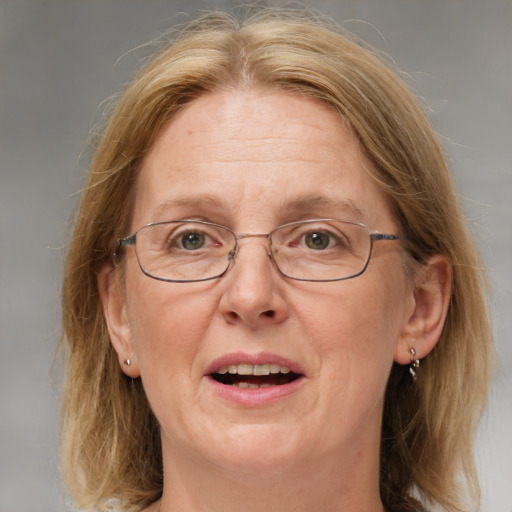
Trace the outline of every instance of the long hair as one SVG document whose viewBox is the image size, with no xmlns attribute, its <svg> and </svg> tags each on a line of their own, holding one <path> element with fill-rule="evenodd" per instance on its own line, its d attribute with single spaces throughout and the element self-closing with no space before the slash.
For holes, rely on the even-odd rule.
<svg viewBox="0 0 512 512">
<path fill-rule="evenodd" d="M 224 13 L 209 13 L 187 25 L 171 43 L 166 43 L 140 72 L 119 99 L 103 131 L 89 171 L 68 252 L 62 294 L 63 319 L 62 344 L 67 348 L 67 372 L 62 409 L 62 461 L 69 490 L 81 507 L 107 510 L 113 498 L 127 511 L 139 510 L 159 497 L 163 483 L 159 427 L 147 401 L 140 380 L 131 380 L 122 373 L 108 335 L 97 286 L 97 273 L 111 259 L 117 238 L 127 233 L 133 201 L 133 186 L 142 160 L 161 129 L 198 96 L 221 90 L 250 89 L 287 91 L 318 99 L 334 109 L 359 143 L 371 166 L 367 171 L 387 197 L 406 237 L 406 250 L 412 260 L 422 263 L 435 253 L 447 256 L 453 268 L 452 294 L 446 324 L 437 346 L 424 361 L 418 378 L 414 383 L 405 367 L 394 364 L 386 392 L 382 431 L 380 481 L 381 500 L 389 511 L 423 510 L 426 505 L 437 505 L 447 511 L 463 511 L 463 495 L 470 495 L 476 504 L 480 498 L 472 451 L 475 429 L 485 403 L 492 352 L 492 340 L 486 304 L 486 283 L 482 263 L 465 221 L 451 175 L 439 141 L 413 94 L 385 59 L 352 38 L 295 12 L 268 9 L 241 22 Z"/>
</svg>

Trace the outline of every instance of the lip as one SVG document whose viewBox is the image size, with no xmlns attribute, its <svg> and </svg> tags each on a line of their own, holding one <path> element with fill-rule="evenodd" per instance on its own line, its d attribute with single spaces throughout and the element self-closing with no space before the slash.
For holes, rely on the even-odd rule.
<svg viewBox="0 0 512 512">
<path fill-rule="evenodd" d="M 211 387 L 215 395 L 224 400 L 235 404 L 252 407 L 256 407 L 271 404 L 295 392 L 306 381 L 305 372 L 299 364 L 285 357 L 275 354 L 265 352 L 254 354 L 249 354 L 241 352 L 232 353 L 226 354 L 216 359 L 207 367 L 204 377 L 206 381 Z M 255 389 L 240 388 L 235 386 L 225 385 L 216 380 L 210 375 L 222 366 L 232 364 L 241 364 L 277 364 L 287 367 L 299 377 L 291 382 L 284 384 Z"/>
<path fill-rule="evenodd" d="M 214 360 L 207 368 L 204 375 L 207 376 L 219 369 L 221 366 L 233 364 L 263 364 L 267 363 L 272 364 L 277 364 L 288 367 L 293 372 L 300 375 L 305 375 L 303 368 L 297 363 L 285 357 L 266 352 L 262 352 L 255 354 L 249 354 L 242 352 L 240 352 L 226 354 Z"/>
</svg>

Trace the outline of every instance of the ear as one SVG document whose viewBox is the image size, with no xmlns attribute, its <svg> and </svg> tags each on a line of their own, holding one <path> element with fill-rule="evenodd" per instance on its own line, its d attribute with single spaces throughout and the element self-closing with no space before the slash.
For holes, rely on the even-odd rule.
<svg viewBox="0 0 512 512">
<path fill-rule="evenodd" d="M 421 359 L 427 356 L 433 349 L 441 336 L 450 303 L 452 270 L 448 259 L 442 255 L 434 255 L 420 269 L 416 276 L 412 292 L 412 304 L 407 321 L 402 331 L 401 336 L 397 345 L 394 358 L 397 363 L 404 365 L 411 363 L 411 347 L 415 350 L 417 359 Z"/>
<path fill-rule="evenodd" d="M 126 301 L 118 273 L 110 264 L 104 266 L 98 275 L 98 287 L 102 303 L 103 311 L 111 342 L 118 356 L 119 365 L 124 373 L 132 378 L 136 378 L 140 376 L 139 366 L 132 342 L 131 331 L 127 314 Z"/>
</svg>

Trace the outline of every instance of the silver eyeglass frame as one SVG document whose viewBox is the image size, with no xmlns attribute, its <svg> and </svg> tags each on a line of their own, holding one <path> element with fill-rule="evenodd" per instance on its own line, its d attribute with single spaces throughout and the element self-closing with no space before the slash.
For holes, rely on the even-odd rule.
<svg viewBox="0 0 512 512">
<path fill-rule="evenodd" d="M 276 227 L 270 233 L 262 234 L 242 233 L 238 234 L 226 226 L 220 224 L 207 221 L 188 219 L 181 219 L 157 222 L 146 224 L 130 235 L 123 237 L 117 239 L 116 249 L 113 255 L 113 259 L 116 264 L 120 256 L 118 251 L 128 246 L 133 246 L 138 264 L 143 274 L 150 278 L 160 281 L 178 283 L 184 283 L 201 282 L 219 279 L 227 273 L 236 257 L 238 250 L 238 241 L 245 238 L 266 238 L 268 247 L 267 254 L 280 274 L 287 278 L 298 281 L 315 282 L 330 282 L 348 280 L 359 276 L 365 272 L 369 264 L 373 250 L 373 244 L 377 241 L 398 241 L 403 240 L 402 234 L 388 234 L 377 232 L 373 232 L 365 225 L 361 223 L 339 219 L 325 218 L 316 218 L 286 223 Z M 285 227 L 296 225 L 320 222 L 330 222 L 339 222 L 358 226 L 362 228 L 368 233 L 370 240 L 369 253 L 363 268 L 355 274 L 338 278 L 320 279 L 300 278 L 291 276 L 283 272 L 275 260 L 272 248 L 272 234 Z M 227 264 L 225 269 L 220 273 L 210 277 L 197 279 L 172 279 L 155 276 L 145 270 L 140 261 L 136 246 L 136 241 L 137 233 L 143 229 L 152 226 L 174 223 L 187 223 L 200 224 L 223 229 L 229 232 L 233 235 L 235 244 L 234 248 L 228 253 Z"/>
</svg>

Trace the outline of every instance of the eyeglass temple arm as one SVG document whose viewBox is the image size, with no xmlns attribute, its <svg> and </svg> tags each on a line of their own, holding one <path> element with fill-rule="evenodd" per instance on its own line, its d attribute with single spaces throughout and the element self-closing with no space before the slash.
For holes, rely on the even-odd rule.
<svg viewBox="0 0 512 512">
<path fill-rule="evenodd" d="M 401 235 L 397 235 L 378 233 L 371 233 L 371 238 L 377 241 L 380 240 L 390 240 L 392 241 L 397 240 L 401 240 L 403 237 Z"/>
<path fill-rule="evenodd" d="M 136 238 L 136 232 L 135 234 L 122 238 L 118 238 L 117 240 L 116 247 L 115 251 L 113 255 L 115 257 L 117 256 L 120 249 L 128 245 L 135 246 Z"/>
</svg>

